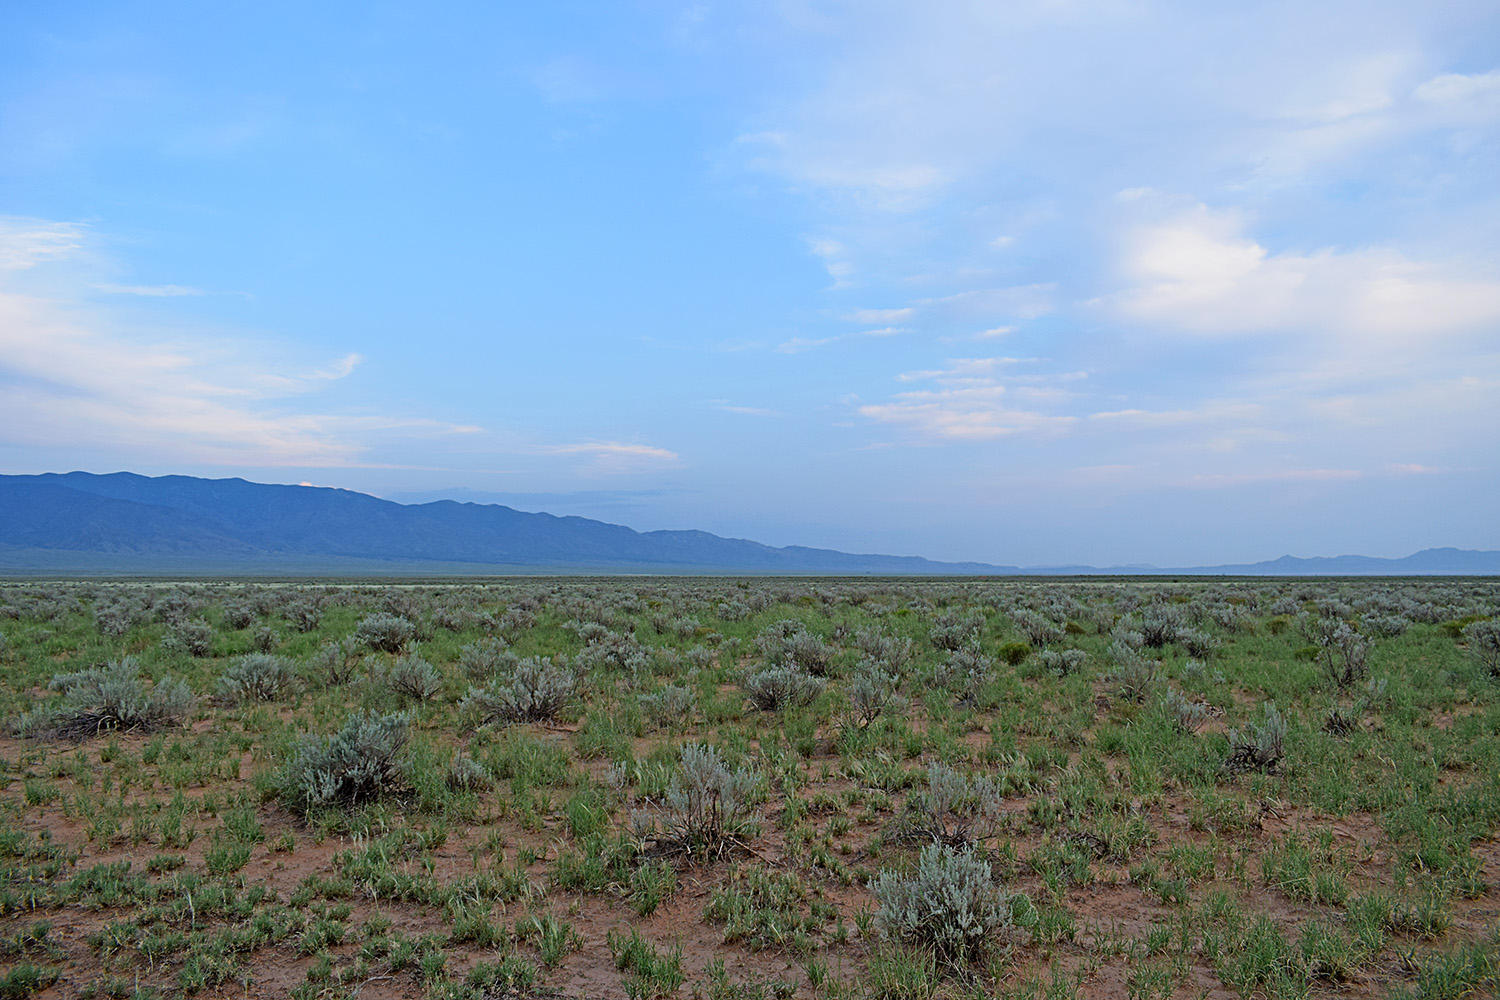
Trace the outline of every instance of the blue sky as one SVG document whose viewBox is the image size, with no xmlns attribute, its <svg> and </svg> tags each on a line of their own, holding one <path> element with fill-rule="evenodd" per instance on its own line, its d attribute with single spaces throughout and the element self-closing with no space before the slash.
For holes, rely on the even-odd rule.
<svg viewBox="0 0 1500 1000">
<path fill-rule="evenodd" d="M 1500 548 L 1500 9 L 1492 3 L 1052 3 L 8 4 L 0 22 L 0 471 L 167 472 L 334 485 L 405 499 L 450 495 L 607 518 L 641 528 L 692 527 L 768 541 L 1012 563 L 1198 563 L 1351 551 L 1395 556 L 1429 545 Z"/>
</svg>

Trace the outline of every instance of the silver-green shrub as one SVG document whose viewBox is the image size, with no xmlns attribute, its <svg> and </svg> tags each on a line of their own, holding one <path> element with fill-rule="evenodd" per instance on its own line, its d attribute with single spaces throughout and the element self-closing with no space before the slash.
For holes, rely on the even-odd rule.
<svg viewBox="0 0 1500 1000">
<path fill-rule="evenodd" d="M 251 701 L 270 701 L 284 693 L 293 683 L 295 676 L 292 664 L 284 658 L 262 653 L 252 653 L 237 658 L 228 666 L 220 677 L 216 694 L 219 700 L 228 704 L 241 704 Z"/>
<path fill-rule="evenodd" d="M 404 617 L 383 612 L 377 612 L 364 617 L 356 627 L 354 634 L 358 641 L 372 649 L 393 653 L 400 652 L 416 635 L 416 626 L 412 621 Z"/>
<path fill-rule="evenodd" d="M 1061 640 L 1065 634 L 1063 629 L 1045 617 L 1030 611 L 1022 610 L 1012 613 L 1011 617 L 1016 627 L 1032 646 L 1039 649 Z"/>
<path fill-rule="evenodd" d="M 380 716 L 360 712 L 351 716 L 338 732 L 329 736 L 304 735 L 277 777 L 277 790 L 283 802 L 293 811 L 303 814 L 325 807 L 353 807 L 396 792 L 404 786 L 408 720 L 404 714 Z"/>
<path fill-rule="evenodd" d="M 507 670 L 513 670 L 519 661 L 519 657 L 510 649 L 507 641 L 498 636 L 486 638 L 462 647 L 459 654 L 459 666 L 470 679 L 477 681 L 487 680 Z"/>
<path fill-rule="evenodd" d="M 355 637 L 351 636 L 340 640 L 332 640 L 323 644 L 307 661 L 308 673 L 320 683 L 337 686 L 348 682 L 355 674 L 358 663 L 357 656 L 360 646 Z"/>
<path fill-rule="evenodd" d="M 996 934 L 1011 924 L 1011 910 L 1008 895 L 996 884 L 989 863 L 976 856 L 972 849 L 956 850 L 944 844 L 933 844 L 921 851 L 915 870 L 908 874 L 888 870 L 880 872 L 869 886 L 878 901 L 873 924 L 882 937 L 929 949 L 945 962 L 960 964 L 976 960 Z"/>
<path fill-rule="evenodd" d="M 808 704 L 823 690 L 824 681 L 797 667 L 777 666 L 763 669 L 747 675 L 742 682 L 742 688 L 756 708 L 766 711 L 775 711 L 783 708 Z"/>
<path fill-rule="evenodd" d="M 665 797 L 665 815 L 664 824 L 666 837 L 692 851 L 711 851 L 726 841 L 746 834 L 749 823 L 750 797 L 759 778 L 751 771 L 731 768 L 712 746 L 689 744 L 682 748 L 672 780 Z"/>
<path fill-rule="evenodd" d="M 883 669 L 881 660 L 866 659 L 850 677 L 846 690 L 852 716 L 856 724 L 862 728 L 867 726 L 882 714 L 891 703 L 899 677 Z"/>
<path fill-rule="evenodd" d="M 441 690 L 442 676 L 432 664 L 418 655 L 402 655 L 384 671 L 383 679 L 386 686 L 403 697 L 419 701 L 429 700 Z"/>
<path fill-rule="evenodd" d="M 980 774 L 965 774 L 940 761 L 928 765 L 926 788 L 909 797 L 904 813 L 892 823 L 886 835 L 897 841 L 928 840 L 956 847 L 967 847 L 999 836 L 1003 825 L 1005 789 L 996 779 Z"/>
<path fill-rule="evenodd" d="M 1500 678 L 1500 618 L 1470 623 L 1463 631 L 1470 656 L 1492 675 Z"/>
<path fill-rule="evenodd" d="M 769 664 L 789 664 L 809 673 L 822 676 L 828 673 L 835 650 L 820 638 L 808 632 L 802 623 L 788 619 L 775 623 L 763 630 L 755 642 Z"/>
<path fill-rule="evenodd" d="M 208 623 L 200 619 L 189 619 L 180 622 L 172 627 L 164 636 L 161 645 L 167 652 L 182 653 L 197 657 L 208 656 L 212 651 L 213 629 Z"/>
<path fill-rule="evenodd" d="M 491 782 L 490 774 L 482 765 L 466 752 L 460 751 L 451 760 L 445 776 L 446 786 L 455 791 L 478 791 L 490 786 Z"/>
<path fill-rule="evenodd" d="M 1064 676 L 1076 672 L 1087 660 L 1087 653 L 1081 649 L 1070 648 L 1066 649 L 1044 649 L 1037 656 L 1036 661 L 1039 668 Z"/>
<path fill-rule="evenodd" d="M 1278 770 L 1285 757 L 1285 743 L 1288 732 L 1287 723 L 1273 703 L 1267 703 L 1263 721 L 1252 723 L 1245 731 L 1233 730 L 1229 733 L 1230 752 L 1225 762 L 1225 769 L 1232 773 L 1251 771 L 1273 773 Z"/>
<path fill-rule="evenodd" d="M 460 710 L 468 714 L 481 726 L 497 722 L 542 721 L 554 718 L 577 689 L 577 678 L 572 670 L 551 660 L 530 657 L 518 662 L 510 672 L 482 687 L 472 687 L 460 704 Z"/>
<path fill-rule="evenodd" d="M 60 701 L 23 713 L 15 727 L 22 736 L 81 739 L 104 732 L 131 730 L 149 731 L 180 723 L 191 708 L 193 700 L 190 689 L 179 679 L 165 678 L 149 687 L 141 680 L 136 660 L 128 657 L 108 665 L 57 675 L 48 687 L 63 694 Z"/>
<path fill-rule="evenodd" d="M 659 728 L 674 725 L 682 725 L 691 719 L 696 703 L 696 693 L 690 688 L 680 685 L 668 684 L 656 692 L 639 696 L 639 702 L 643 712 L 653 726 Z"/>
<path fill-rule="evenodd" d="M 1219 639 L 1204 631 L 1194 628 L 1185 627 L 1178 630 L 1176 634 L 1176 640 L 1189 657 L 1204 660 L 1211 658 L 1220 648 L 1222 644 Z"/>
<path fill-rule="evenodd" d="M 1184 734 L 1193 734 L 1204 725 L 1208 717 L 1208 711 L 1202 703 L 1191 701 L 1174 688 L 1168 688 L 1163 695 L 1162 700 L 1163 710 L 1175 729 Z"/>
<path fill-rule="evenodd" d="M 958 650 L 977 644 L 984 624 L 983 615 L 975 611 L 967 613 L 948 612 L 938 617 L 931 626 L 929 632 L 929 639 L 936 648 L 943 650 Z"/>
<path fill-rule="evenodd" d="M 1145 656 L 1117 638 L 1109 647 L 1108 654 L 1114 664 L 1108 676 L 1120 697 L 1130 701 L 1139 702 L 1144 701 L 1154 688 L 1159 675 L 1159 662 Z"/>
<path fill-rule="evenodd" d="M 1365 676 L 1368 671 L 1367 659 L 1371 643 L 1344 620 L 1330 615 L 1306 615 L 1300 622 L 1300 631 L 1318 650 L 1318 661 L 1331 682 L 1338 687 L 1346 687 Z"/>
</svg>

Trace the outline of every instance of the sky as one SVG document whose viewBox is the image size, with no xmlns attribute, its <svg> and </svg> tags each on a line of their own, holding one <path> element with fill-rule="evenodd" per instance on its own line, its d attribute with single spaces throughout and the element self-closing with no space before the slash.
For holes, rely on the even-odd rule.
<svg viewBox="0 0 1500 1000">
<path fill-rule="evenodd" d="M 1352 552 L 1397 557 L 1433 545 L 1500 549 L 1500 6 L 1490 2 L 1171 3 L 1080 0 L 933 2 L 216 4 L 16 0 L 0 8 L 0 473 L 130 470 L 344 487 L 405 501 L 447 497 L 598 517 L 643 529 L 691 527 L 768 542 L 1025 565 L 1199 564 Z"/>
</svg>

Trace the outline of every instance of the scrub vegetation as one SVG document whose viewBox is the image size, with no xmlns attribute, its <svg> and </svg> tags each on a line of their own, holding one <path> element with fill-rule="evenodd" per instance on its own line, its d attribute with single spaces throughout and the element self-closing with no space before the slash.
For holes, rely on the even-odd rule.
<svg viewBox="0 0 1500 1000">
<path fill-rule="evenodd" d="M 638 579 L 471 580 L 459 583 L 8 582 L 0 596 L 0 997 L 591 998 L 784 998 L 1353 997 L 1448 998 L 1494 995 L 1500 970 L 1500 582 L 1463 579 L 1111 579 Z"/>
</svg>

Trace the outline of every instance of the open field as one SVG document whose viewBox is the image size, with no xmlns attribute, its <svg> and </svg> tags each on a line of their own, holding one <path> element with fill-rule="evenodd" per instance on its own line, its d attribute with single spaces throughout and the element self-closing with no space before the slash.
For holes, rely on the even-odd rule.
<svg viewBox="0 0 1500 1000">
<path fill-rule="evenodd" d="M 0 585 L 0 998 L 176 996 L 768 998 L 1490 996 L 1500 981 L 1500 588 L 1495 580 L 930 580 L 528 579 L 445 585 L 31 582 Z"/>
</svg>

